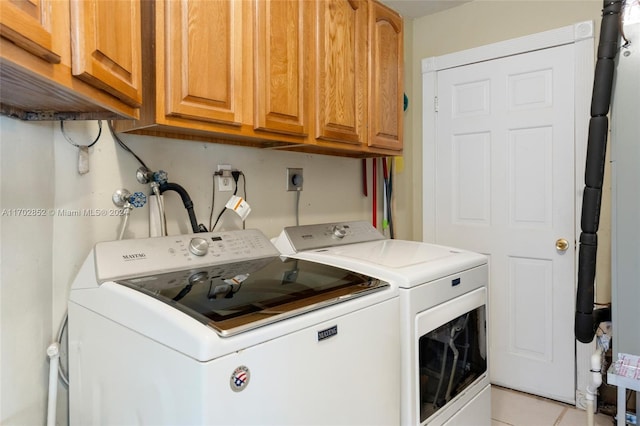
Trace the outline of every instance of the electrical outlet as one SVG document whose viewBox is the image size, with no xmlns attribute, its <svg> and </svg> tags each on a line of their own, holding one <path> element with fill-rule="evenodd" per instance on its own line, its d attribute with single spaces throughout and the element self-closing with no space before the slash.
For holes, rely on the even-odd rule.
<svg viewBox="0 0 640 426">
<path fill-rule="evenodd" d="M 287 186 L 287 191 L 302 191 L 303 187 L 303 168 L 286 168 Z"/>
<path fill-rule="evenodd" d="M 222 192 L 225 191 L 233 191 L 233 179 L 231 175 L 231 171 L 232 169 L 231 165 L 224 164 L 222 165 L 218 165 L 217 168 L 218 171 L 223 171 L 223 175 L 217 175 L 218 183 L 218 190 Z"/>
</svg>

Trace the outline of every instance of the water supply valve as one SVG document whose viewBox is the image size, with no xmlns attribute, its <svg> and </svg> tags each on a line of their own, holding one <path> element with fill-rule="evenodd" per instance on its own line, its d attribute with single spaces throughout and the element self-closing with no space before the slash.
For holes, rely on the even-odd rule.
<svg viewBox="0 0 640 426">
<path fill-rule="evenodd" d="M 167 183 L 168 179 L 168 175 L 166 171 L 160 170 L 158 171 L 153 173 L 153 180 L 161 185 Z"/>
<path fill-rule="evenodd" d="M 135 208 L 143 207 L 146 204 L 147 198 L 145 194 L 141 192 L 136 192 L 130 196 L 129 201 Z"/>
<path fill-rule="evenodd" d="M 131 206 L 137 208 L 142 207 L 146 204 L 147 198 L 145 194 L 141 192 L 136 192 L 132 194 L 126 189 L 117 189 L 112 196 L 112 200 L 115 205 L 122 208 L 127 207 L 127 203 Z"/>
</svg>

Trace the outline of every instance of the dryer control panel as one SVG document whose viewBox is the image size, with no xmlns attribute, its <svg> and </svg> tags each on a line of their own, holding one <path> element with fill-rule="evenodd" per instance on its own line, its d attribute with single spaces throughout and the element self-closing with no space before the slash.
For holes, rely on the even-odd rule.
<svg viewBox="0 0 640 426">
<path fill-rule="evenodd" d="M 205 266 L 230 263 L 281 255 L 264 234 L 258 230 L 238 230 L 232 231 L 194 234 L 103 242 L 96 244 L 94 252 L 97 279 L 99 283 L 180 270 L 194 269 Z"/>
<path fill-rule="evenodd" d="M 339 222 L 298 226 L 294 227 L 285 227 L 279 237 L 273 241 L 282 254 L 291 254 L 303 251 L 372 241 L 385 239 L 387 238 L 367 221 L 352 221 L 350 222 Z"/>
</svg>

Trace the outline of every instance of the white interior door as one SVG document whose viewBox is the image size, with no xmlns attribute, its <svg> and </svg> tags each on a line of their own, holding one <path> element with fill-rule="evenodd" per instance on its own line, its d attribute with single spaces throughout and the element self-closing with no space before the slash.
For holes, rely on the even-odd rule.
<svg viewBox="0 0 640 426">
<path fill-rule="evenodd" d="M 435 242 L 469 249 L 490 255 L 490 371 L 492 383 L 571 403 L 575 402 L 575 343 L 573 332 L 575 253 L 574 110 L 574 51 L 571 45 L 565 45 L 437 71 L 437 100 L 435 158 Z M 558 239 L 569 243 L 564 251 L 556 248 Z"/>
</svg>

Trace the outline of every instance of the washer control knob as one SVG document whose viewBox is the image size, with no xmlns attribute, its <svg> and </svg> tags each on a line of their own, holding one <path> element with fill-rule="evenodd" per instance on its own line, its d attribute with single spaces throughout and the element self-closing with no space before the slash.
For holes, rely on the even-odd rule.
<svg viewBox="0 0 640 426">
<path fill-rule="evenodd" d="M 193 254 L 197 256 L 203 256 L 207 254 L 209 246 L 207 240 L 203 238 L 199 237 L 195 237 L 190 240 L 189 246 L 189 251 Z"/>
<path fill-rule="evenodd" d="M 341 239 L 345 237 L 347 232 L 345 227 L 342 225 L 335 225 L 333 228 L 333 237 L 339 239 Z"/>
</svg>

